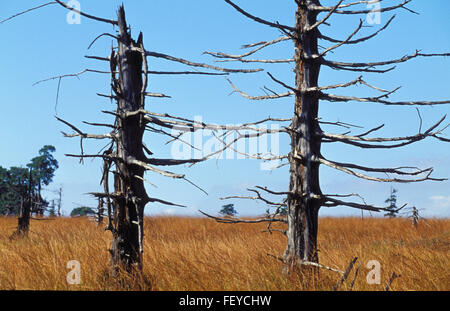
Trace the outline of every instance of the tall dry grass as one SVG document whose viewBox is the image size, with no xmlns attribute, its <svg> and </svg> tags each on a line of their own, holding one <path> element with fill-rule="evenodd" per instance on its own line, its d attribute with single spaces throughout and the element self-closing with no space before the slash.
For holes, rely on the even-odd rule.
<svg viewBox="0 0 450 311">
<path fill-rule="evenodd" d="M 280 233 L 262 233 L 265 225 L 243 224 L 219 224 L 209 219 L 195 218 L 158 217 L 145 219 L 144 274 L 151 284 L 153 290 L 329 290 L 340 280 L 340 274 L 322 269 L 318 277 L 306 277 L 299 271 L 286 276 L 281 273 L 282 263 L 267 254 L 279 256 L 283 253 L 286 241 Z M 392 272 L 402 274 L 400 278 L 393 280 L 391 290 L 450 290 L 450 220 L 428 220 L 415 229 L 407 219 L 341 218 L 321 218 L 319 229 L 319 257 L 322 264 L 343 270 L 354 256 L 358 257 L 357 265 L 361 264 L 353 290 L 382 290 Z M 29 238 L 12 240 L 8 239 L 16 226 L 16 218 L 0 218 L 0 290 L 104 290 L 119 289 L 106 277 L 109 264 L 108 246 L 112 235 L 85 218 L 72 219 L 62 218 L 49 221 L 32 221 Z M 378 260 L 381 265 L 381 285 L 369 285 L 365 279 L 369 269 L 365 266 L 369 260 Z M 71 259 L 81 262 L 81 285 L 68 285 L 66 279 L 69 270 L 66 266 Z M 353 273 L 340 289 L 346 290 L 354 277 Z"/>
</svg>

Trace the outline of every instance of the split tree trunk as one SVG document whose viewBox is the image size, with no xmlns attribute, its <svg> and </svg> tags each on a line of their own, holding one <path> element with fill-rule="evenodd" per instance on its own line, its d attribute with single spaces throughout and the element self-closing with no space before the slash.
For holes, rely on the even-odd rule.
<svg viewBox="0 0 450 311">
<path fill-rule="evenodd" d="M 142 179 L 144 174 L 144 168 L 127 164 L 129 159 L 140 159 L 144 158 L 142 140 L 145 127 L 141 113 L 133 116 L 126 115 L 144 108 L 142 75 L 143 69 L 143 57 L 141 53 L 133 48 L 138 47 L 142 48 L 142 33 L 137 43 L 132 39 L 127 26 L 124 8 L 120 7 L 118 14 L 119 31 L 118 50 L 117 55 L 113 55 L 111 62 L 115 62 L 113 71 L 117 64 L 118 76 L 116 81 L 115 89 L 117 96 L 117 111 L 119 116 L 116 121 L 119 129 L 116 141 L 116 169 L 114 179 L 115 196 L 113 200 L 113 239 L 111 253 L 111 259 L 113 274 L 121 268 L 129 272 L 142 270 L 142 260 L 143 220 L 146 194 Z"/>
<path fill-rule="evenodd" d="M 317 87 L 320 68 L 320 64 L 317 60 L 309 59 L 314 55 L 318 55 L 318 29 L 306 32 L 305 27 L 314 25 L 317 20 L 317 13 L 307 9 L 306 3 L 318 1 L 301 0 L 296 14 L 295 33 L 297 37 L 295 41 L 295 58 L 296 89 L 294 113 L 291 135 L 290 178 L 289 190 L 291 194 L 288 198 L 288 228 L 287 232 L 288 244 L 285 253 L 285 260 L 290 264 L 300 261 L 309 261 L 318 262 L 317 245 L 318 221 L 318 213 L 322 202 L 314 195 L 321 195 L 319 180 L 319 165 L 315 160 L 320 154 L 321 141 L 314 134 L 320 130 L 318 119 L 318 112 L 319 102 L 315 92 L 306 92 L 310 88 Z"/>
</svg>

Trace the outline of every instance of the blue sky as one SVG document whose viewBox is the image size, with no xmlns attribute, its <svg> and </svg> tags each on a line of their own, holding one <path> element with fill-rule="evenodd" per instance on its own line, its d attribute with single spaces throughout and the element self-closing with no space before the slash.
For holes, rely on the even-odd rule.
<svg viewBox="0 0 450 311">
<path fill-rule="evenodd" d="M 70 131 L 54 118 L 55 113 L 86 131 L 93 131 L 81 121 L 99 122 L 112 120 L 99 111 L 114 108 L 108 100 L 98 97 L 95 93 L 109 93 L 109 76 L 93 73 L 62 80 L 58 106 L 55 107 L 57 80 L 32 86 L 34 82 L 60 74 L 75 73 L 87 68 L 106 70 L 108 65 L 97 61 L 85 59 L 84 55 L 108 56 L 112 40 L 101 37 L 89 51 L 87 46 L 99 34 L 113 31 L 109 25 L 81 18 L 81 24 L 69 25 L 66 21 L 67 10 L 54 4 L 0 25 L 3 44 L 0 53 L 2 64 L 0 103 L 2 110 L 0 117 L 0 165 L 4 167 L 25 165 L 44 144 L 54 144 L 60 167 L 49 190 L 63 186 L 63 210 L 66 215 L 79 204 L 96 206 L 95 200 L 84 193 L 100 190 L 101 162 L 88 160 L 81 166 L 76 159 L 64 157 L 66 153 L 79 153 L 79 140 L 63 138 L 61 131 Z M 146 1 L 124 0 L 127 18 L 135 36 L 142 30 L 146 49 L 201 62 L 214 62 L 202 51 L 216 51 L 239 53 L 241 45 L 280 37 L 280 32 L 246 19 L 222 0 L 173 1 L 153 0 Z M 158 187 L 148 186 L 149 195 L 185 204 L 188 208 L 170 208 L 156 204 L 147 206 L 146 214 L 163 214 L 196 215 L 198 208 L 215 214 L 224 203 L 233 203 L 241 215 L 263 214 L 267 206 L 244 200 L 219 201 L 222 196 L 249 194 L 245 189 L 257 185 L 266 185 L 278 191 L 286 190 L 288 185 L 288 167 L 273 171 L 260 171 L 260 161 L 248 160 L 212 160 L 190 167 L 177 167 L 172 170 L 184 174 L 208 192 L 208 197 L 186 182 L 168 179 L 148 172 L 147 178 Z M 190 118 L 201 115 L 206 122 L 227 124 L 258 120 L 267 117 L 291 117 L 293 100 L 289 98 L 275 101 L 253 102 L 234 94 L 224 77 L 198 76 L 150 76 L 148 91 L 169 94 L 172 99 L 148 99 L 146 108 L 156 112 L 166 112 Z M 450 51 L 450 3 L 446 0 L 425 1 L 417 0 L 408 6 L 421 14 L 416 15 L 400 9 L 389 29 L 370 41 L 358 46 L 344 47 L 329 55 L 331 60 L 354 61 L 377 61 L 400 57 L 420 49 L 425 53 Z M 323 193 L 359 193 L 370 203 L 382 206 L 392 186 L 398 189 L 399 202 L 419 207 L 425 217 L 450 217 L 450 182 L 426 182 L 415 184 L 388 184 L 364 181 L 322 166 L 321 173 Z M 396 70 L 383 75 L 365 74 L 364 79 L 374 85 L 387 89 L 403 86 L 390 100 L 441 100 L 450 98 L 450 58 L 425 58 L 398 65 Z M 366 150 L 335 144 L 324 145 L 323 154 L 330 159 L 374 166 L 415 166 L 435 168 L 434 177 L 450 177 L 450 145 L 429 139 L 400 149 L 388 150 Z M 397 107 L 366 103 L 337 103 L 321 102 L 320 114 L 323 119 L 363 125 L 367 130 L 384 122 L 385 126 L 376 136 L 416 135 L 419 123 L 416 110 L 411 107 Z M 293 24 L 295 10 L 294 1 L 241 1 L 236 3 L 256 15 L 285 24 Z M 263 85 L 283 93 L 264 73 L 228 76 L 236 85 L 250 94 L 260 95 Z M 359 17 L 337 16 L 330 19 L 331 27 L 321 27 L 324 33 L 335 38 L 345 38 L 356 28 Z M 86 12 L 107 18 L 114 18 L 116 9 L 122 1 L 82 1 L 81 8 Z M 45 2 L 34 1 L 0 1 L 0 19 Z M 359 73 L 337 72 L 323 67 L 319 83 L 327 85 L 350 81 L 358 77 Z M 450 112 L 450 105 L 420 108 L 424 129 Z M 293 54 L 292 44 L 287 42 L 267 49 L 254 58 L 290 58 Z M 270 65 L 263 67 L 281 80 L 293 84 L 294 76 L 289 65 Z M 149 147 L 162 156 L 170 154 L 170 147 L 165 146 L 161 137 L 150 134 L 144 139 Z M 186 66 L 150 58 L 149 67 L 155 70 L 188 70 Z M 320 216 L 359 215 L 361 211 L 343 207 L 321 209 Z M 360 86 L 335 92 L 339 94 L 362 96 L 378 95 L 371 90 Z M 86 153 L 94 153 L 104 145 L 94 142 L 85 142 Z M 285 136 L 280 141 L 280 151 L 289 152 L 289 142 Z M 361 35 L 372 33 L 380 25 L 362 30 Z M 382 13 L 382 25 L 393 13 Z M 47 198 L 52 199 L 55 195 L 48 191 Z M 322 1 L 331 6 L 334 1 Z M 328 132 L 337 128 L 325 127 Z"/>
</svg>

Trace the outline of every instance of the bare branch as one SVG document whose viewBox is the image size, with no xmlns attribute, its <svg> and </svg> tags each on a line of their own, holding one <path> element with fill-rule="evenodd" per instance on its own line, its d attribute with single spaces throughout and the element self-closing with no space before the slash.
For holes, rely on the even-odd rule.
<svg viewBox="0 0 450 311">
<path fill-rule="evenodd" d="M 266 161 L 270 161 L 287 159 L 289 157 L 284 155 L 282 156 L 276 155 L 270 154 L 272 153 L 266 154 L 259 153 L 255 154 L 251 154 L 240 151 L 232 147 L 232 146 L 235 142 L 241 138 L 243 138 L 243 136 L 241 135 L 230 143 L 226 143 L 224 140 L 219 137 L 214 133 L 213 132 L 213 136 L 221 142 L 225 147 L 219 151 L 221 152 L 225 151 L 227 149 L 231 150 L 237 153 L 248 157 L 249 158 L 258 159 Z M 217 153 L 218 152 L 213 152 L 211 156 Z"/>
<path fill-rule="evenodd" d="M 356 72 L 360 72 L 379 73 L 386 73 L 395 69 L 396 68 L 395 66 L 387 68 L 388 69 L 378 69 L 362 68 L 358 68 L 339 66 L 334 64 L 333 62 L 322 59 L 322 64 L 324 64 L 331 68 L 331 69 L 338 70 L 351 71 Z"/>
<path fill-rule="evenodd" d="M 231 62 L 235 61 L 243 63 L 262 63 L 273 64 L 286 63 L 290 63 L 294 62 L 294 59 L 290 58 L 291 59 L 230 59 L 216 60 L 216 62 Z"/>
<path fill-rule="evenodd" d="M 206 160 L 204 159 L 161 159 L 149 158 L 151 159 L 146 159 L 145 162 L 146 163 L 153 165 L 162 166 L 172 166 L 181 165 L 189 163 L 196 163 Z"/>
<path fill-rule="evenodd" d="M 345 206 L 354 208 L 362 210 L 372 211 L 375 212 L 388 211 L 392 211 L 392 210 L 386 207 L 376 207 L 372 205 L 364 204 L 360 204 L 352 202 L 347 202 L 343 201 L 333 198 L 323 196 L 324 203 L 325 201 L 324 206 L 332 207 L 339 206 Z M 399 208 L 400 209 L 406 206 L 406 204 Z"/>
<path fill-rule="evenodd" d="M 93 56 L 89 55 L 85 55 L 84 57 L 89 59 L 93 59 L 101 61 L 111 62 L 109 61 L 111 60 L 110 57 Z"/>
<path fill-rule="evenodd" d="M 217 76 L 222 75 L 226 75 L 230 74 L 228 72 L 224 73 L 215 73 L 209 72 L 191 71 L 148 71 L 147 74 L 162 75 L 215 75 Z"/>
<path fill-rule="evenodd" d="M 201 67 L 229 73 L 252 73 L 261 71 L 264 69 L 230 69 L 214 66 L 209 65 L 201 63 L 197 63 L 189 61 L 184 59 L 178 58 L 165 54 L 155 52 L 147 51 L 145 52 L 146 56 L 156 57 L 157 58 L 162 58 L 171 61 L 182 63 L 189 66 L 196 67 Z"/>
<path fill-rule="evenodd" d="M 387 291 L 389 291 L 391 285 L 393 281 L 397 278 L 401 277 L 401 275 L 399 274 L 395 274 L 397 273 L 393 272 L 389 280 L 386 285 L 384 290 Z"/>
<path fill-rule="evenodd" d="M 353 33 L 344 40 L 340 42 L 335 45 L 328 48 L 321 52 L 319 56 L 322 57 L 327 53 L 333 50 L 338 48 L 343 45 L 349 42 L 351 38 L 357 34 L 362 27 L 363 23 L 363 22 L 361 19 L 360 22 L 358 26 Z"/>
<path fill-rule="evenodd" d="M 350 262 L 342 277 L 338 283 L 333 287 L 333 291 L 337 291 L 342 284 L 344 283 L 351 271 L 358 258 L 356 257 L 354 257 Z"/>
<path fill-rule="evenodd" d="M 351 101 L 362 102 L 369 102 L 380 103 L 386 105 L 410 106 L 430 106 L 437 105 L 450 104 L 450 100 L 436 101 L 402 101 L 396 102 L 384 100 L 380 98 L 376 97 L 365 97 L 365 98 L 349 96 L 345 96 L 323 93 L 320 96 L 321 99 L 333 102 L 347 102 Z"/>
<path fill-rule="evenodd" d="M 269 73 L 271 72 L 267 72 L 267 73 L 271 79 L 284 87 L 294 92 L 294 93 L 298 93 L 298 90 L 297 89 L 286 84 L 275 78 L 274 78 L 272 74 Z"/>
<path fill-rule="evenodd" d="M 33 85 L 34 86 L 39 84 L 45 82 L 53 80 L 60 79 L 68 77 L 75 77 L 79 78 L 79 76 L 87 72 L 97 73 L 106 74 L 110 74 L 110 72 L 108 71 L 102 71 L 89 69 L 85 69 L 75 74 L 67 74 L 53 77 L 35 82 Z"/>
<path fill-rule="evenodd" d="M 304 30 L 305 32 L 309 32 L 319 27 L 320 25 L 325 23 L 338 8 L 343 1 L 344 0 L 339 0 L 339 1 L 328 13 L 323 19 L 317 22 L 311 26 L 306 26 Z"/>
<path fill-rule="evenodd" d="M 384 127 L 384 124 L 383 124 L 379 126 L 378 126 L 367 131 L 361 134 L 356 136 L 357 137 L 362 138 L 360 137 L 367 136 L 369 134 L 379 130 L 380 129 Z"/>
<path fill-rule="evenodd" d="M 170 98 L 172 97 L 161 93 L 151 93 L 147 92 L 145 93 L 144 94 L 144 95 L 150 97 L 165 98 Z"/>
<path fill-rule="evenodd" d="M 180 207 L 187 207 L 184 205 L 176 204 L 165 200 L 149 197 L 148 198 L 148 202 L 155 202 L 160 203 L 166 205 Z"/>
<path fill-rule="evenodd" d="M 367 167 L 350 163 L 344 163 L 332 161 L 328 161 L 338 166 L 340 166 L 344 168 L 348 168 L 360 170 L 368 172 L 390 173 L 400 175 L 414 176 L 419 175 L 425 173 L 427 173 L 432 170 L 432 168 L 420 169 L 416 167 L 409 167 L 403 166 L 405 167 L 387 168 L 377 168 Z M 412 170 L 410 171 L 403 171 L 405 170 Z"/>
<path fill-rule="evenodd" d="M 199 211 L 200 213 L 207 217 L 215 220 L 220 223 L 236 224 L 237 223 L 250 223 L 255 224 L 253 223 L 273 222 L 279 222 L 286 223 L 285 219 L 281 219 L 275 218 L 276 219 L 268 218 L 263 218 L 252 220 L 237 219 L 235 218 L 218 217 L 210 215 L 200 210 Z"/>
<path fill-rule="evenodd" d="M 442 137 L 440 137 L 436 135 L 432 135 L 432 136 L 441 141 L 446 142 L 450 142 L 450 139 Z"/>
<path fill-rule="evenodd" d="M 178 179 L 184 179 L 186 175 L 172 173 L 167 171 L 161 170 L 150 165 L 142 161 L 135 159 L 131 157 L 126 158 L 126 163 L 130 165 L 135 165 L 154 172 L 164 176 L 173 178 Z"/>
<path fill-rule="evenodd" d="M 366 69 L 375 67 L 379 66 L 383 66 L 401 63 L 406 62 L 414 58 L 419 57 L 446 57 L 450 56 L 450 53 L 437 53 L 431 54 L 421 53 L 418 49 L 412 54 L 403 56 L 402 58 L 392 60 L 376 62 L 354 63 L 340 62 L 334 61 L 322 60 L 322 64 L 332 67 L 342 68 L 345 67 L 355 68 L 362 67 L 366 67 Z"/>
<path fill-rule="evenodd" d="M 384 138 L 380 137 L 372 138 L 362 137 L 379 129 L 385 125 L 379 126 L 364 133 L 357 136 L 351 136 L 335 134 L 331 134 L 322 132 L 316 134 L 318 135 L 331 141 L 331 142 L 338 141 L 344 143 L 353 145 L 364 148 L 396 148 L 405 146 L 422 140 L 428 137 L 435 137 L 445 129 L 445 127 L 442 129 L 434 131 L 446 118 L 444 115 L 439 121 L 434 124 L 423 133 L 419 133 L 411 136 L 397 137 Z M 395 142 L 399 141 L 402 143 L 386 145 L 378 144 L 371 144 L 359 143 L 359 141 L 366 142 Z"/>
<path fill-rule="evenodd" d="M 344 44 L 355 44 L 366 41 L 374 37 L 387 28 L 392 21 L 395 17 L 397 15 L 393 15 L 384 26 L 372 34 L 368 36 L 363 37 L 358 39 L 346 41 Z M 339 43 L 344 41 L 346 40 L 339 40 L 328 37 L 322 34 L 320 34 L 319 37 L 320 38 L 328 41 L 334 43 Z"/>
<path fill-rule="evenodd" d="M 302 261 L 298 260 L 297 262 L 296 260 L 296 264 L 307 266 L 312 266 L 325 269 L 328 270 L 342 274 L 346 273 L 345 272 L 340 270 L 323 265 L 315 262 L 306 261 Z M 273 254 L 267 254 L 267 255 L 276 259 L 284 263 L 287 263 L 286 260 L 280 257 L 272 255 Z"/>
<path fill-rule="evenodd" d="M 324 124 L 333 125 L 346 128 L 349 129 L 353 127 L 358 128 L 364 128 L 361 126 L 355 125 L 339 121 L 335 122 L 325 121 L 319 121 L 321 120 L 320 118 L 318 119 L 320 124 Z"/>
<path fill-rule="evenodd" d="M 115 40 L 119 40 L 119 38 L 118 37 L 108 33 L 105 33 L 98 35 L 90 44 L 88 47 L 89 50 L 95 42 L 100 38 L 104 36 L 108 36 L 114 38 Z M 87 58 L 89 58 L 88 56 Z"/>
<path fill-rule="evenodd" d="M 388 173 L 391 172 L 396 174 L 400 174 L 398 170 L 394 169 L 382 169 L 365 167 L 359 166 L 352 164 L 340 163 L 329 161 L 323 158 L 319 158 L 318 161 L 322 164 L 362 179 L 380 182 L 389 182 L 408 183 L 419 182 L 427 180 L 438 181 L 443 181 L 448 180 L 443 178 L 431 178 L 430 176 L 434 170 L 431 168 L 422 170 L 417 174 L 423 173 L 427 173 L 424 177 L 415 179 L 386 178 L 382 178 L 370 176 L 360 173 L 348 168 L 351 167 L 360 170 Z M 409 174 L 407 172 L 403 172 L 402 175 L 417 175 L 416 172 Z"/>
<path fill-rule="evenodd" d="M 27 13 L 38 9 L 49 5 L 57 4 L 57 2 L 53 1 L 51 2 L 50 2 L 34 7 L 21 12 L 13 15 L 5 19 L 0 21 L 0 24 L 2 24 L 14 18 Z"/>
<path fill-rule="evenodd" d="M 312 10 L 319 11 L 317 12 L 322 12 L 334 10 L 334 13 L 341 14 L 365 14 L 391 11 L 397 9 L 402 8 L 416 14 L 419 14 L 405 7 L 408 3 L 412 1 L 413 0 L 404 0 L 403 2 L 397 5 L 392 6 L 378 9 L 355 10 L 342 10 L 336 9 L 333 7 L 327 7 L 315 5 L 309 5 L 309 9 Z"/>
<path fill-rule="evenodd" d="M 294 92 L 288 92 L 280 94 L 269 95 L 257 96 L 253 96 L 249 95 L 242 91 L 237 88 L 231 81 L 232 80 L 227 79 L 228 82 L 234 90 L 234 91 L 238 93 L 245 98 L 252 100 L 258 100 L 277 99 L 291 96 L 295 94 Z"/>
<path fill-rule="evenodd" d="M 270 201 L 264 198 L 260 193 L 260 192 L 254 189 L 247 189 L 247 190 L 255 193 L 257 195 L 253 197 L 249 196 L 232 196 L 221 198 L 220 197 L 221 200 L 236 199 L 244 199 L 259 200 L 263 202 L 268 205 L 275 206 L 283 206 L 286 204 L 284 203 L 279 203 Z"/>
<path fill-rule="evenodd" d="M 114 125 L 101 123 L 93 123 L 85 121 L 82 122 L 88 125 L 102 127 L 106 127 L 115 129 L 116 127 Z"/>
</svg>

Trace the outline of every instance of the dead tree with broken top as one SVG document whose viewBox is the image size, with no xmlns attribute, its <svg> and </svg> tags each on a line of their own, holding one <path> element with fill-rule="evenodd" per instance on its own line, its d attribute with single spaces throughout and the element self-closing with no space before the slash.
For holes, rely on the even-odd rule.
<svg viewBox="0 0 450 311">
<path fill-rule="evenodd" d="M 143 264 L 142 260 L 144 232 L 144 208 L 149 203 L 158 203 L 173 206 L 184 206 L 179 204 L 149 196 L 143 183 L 153 184 L 145 176 L 146 172 L 156 173 L 165 177 L 184 180 L 203 191 L 200 187 L 187 179 L 185 175 L 172 172 L 159 168 L 164 167 L 199 163 L 224 151 L 229 145 L 200 158 L 190 159 L 175 159 L 157 158 L 154 154 L 143 142 L 145 132 L 167 136 L 172 141 L 178 140 L 193 148 L 193 146 L 182 140 L 181 136 L 174 136 L 171 132 L 172 128 L 182 133 L 190 133 L 201 130 L 224 131 L 229 132 L 243 130 L 253 132 L 253 136 L 269 134 L 270 130 L 260 129 L 256 125 L 274 120 L 270 118 L 237 126 L 228 126 L 205 123 L 164 113 L 154 113 L 145 109 L 146 98 L 170 98 L 170 96 L 159 93 L 152 93 L 147 91 L 149 76 L 168 75 L 227 75 L 231 73 L 249 73 L 261 71 L 261 69 L 229 69 L 192 61 L 145 49 L 142 31 L 135 40 L 127 23 L 124 7 L 120 7 L 117 12 L 117 19 L 113 20 L 97 17 L 72 8 L 61 1 L 56 0 L 45 5 L 30 9 L 22 13 L 42 8 L 47 5 L 57 4 L 86 18 L 112 25 L 118 31 L 114 33 L 104 33 L 95 38 L 91 45 L 102 37 L 113 38 L 113 45 L 109 56 L 86 56 L 87 58 L 108 63 L 110 69 L 106 71 L 90 69 L 85 69 L 75 74 L 67 74 L 39 81 L 35 84 L 47 81 L 79 76 L 86 73 L 106 74 L 110 76 L 111 94 L 97 94 L 115 102 L 116 110 L 102 112 L 115 118 L 112 124 L 89 122 L 84 123 L 96 127 L 110 129 L 106 134 L 89 134 L 56 115 L 56 119 L 72 129 L 73 133 L 63 133 L 65 137 L 80 139 L 81 153 L 65 155 L 79 159 L 98 158 L 103 160 L 103 174 L 101 180 L 104 189 L 103 193 L 90 193 L 95 197 L 104 201 L 108 223 L 106 229 L 110 231 L 113 237 L 110 252 L 112 275 L 118 275 L 119 270 L 129 272 L 141 272 Z M 208 69 L 205 71 L 159 71 L 151 70 L 147 61 L 149 57 L 162 59 L 194 67 Z M 107 145 L 97 154 L 85 154 L 83 144 L 86 139 L 108 141 Z M 232 142 L 245 138 L 241 135 Z"/>
<path fill-rule="evenodd" d="M 23 196 L 21 196 L 21 204 L 18 217 L 18 222 L 17 229 L 11 237 L 20 237 L 27 236 L 29 231 L 32 208 L 34 197 L 35 199 L 33 184 L 33 173 L 30 167 L 29 172 L 27 189 L 27 193 Z"/>
<path fill-rule="evenodd" d="M 225 0 L 232 8 L 253 21 L 281 31 L 284 35 L 273 40 L 254 43 L 243 46 L 248 52 L 241 54 L 231 54 L 219 52 L 206 52 L 220 62 L 233 62 L 267 64 L 292 64 L 295 75 L 293 84 L 282 81 L 267 71 L 269 78 L 286 91 L 277 92 L 265 87 L 266 94 L 258 96 L 249 95 L 228 80 L 233 90 L 248 99 L 257 101 L 264 100 L 274 100 L 289 97 L 294 98 L 293 113 L 290 125 L 285 129 L 290 138 L 291 150 L 289 154 L 279 158 L 287 161 L 290 168 L 289 187 L 288 191 L 276 191 L 260 186 L 251 190 L 256 196 L 240 197 L 227 197 L 260 200 L 276 209 L 275 214 L 256 220 L 229 220 L 207 215 L 221 222 L 229 223 L 244 222 L 268 222 L 270 232 L 270 225 L 275 222 L 287 222 L 287 230 L 280 230 L 287 238 L 287 245 L 283 259 L 287 267 L 298 264 L 318 263 L 317 245 L 318 223 L 318 215 L 320 207 L 344 206 L 376 212 L 385 211 L 386 207 L 380 207 L 348 201 L 343 198 L 360 195 L 323 194 L 321 190 L 319 176 L 319 167 L 324 165 L 359 178 L 379 182 L 394 182 L 407 183 L 431 180 L 440 181 L 445 179 L 431 177 L 432 168 L 398 167 L 368 167 L 351 163 L 342 163 L 325 158 L 320 151 L 323 143 L 341 143 L 361 148 L 372 149 L 390 149 L 402 147 L 431 137 L 448 142 L 441 134 L 449 125 L 444 123 L 445 116 L 426 130 L 410 136 L 398 137 L 374 137 L 370 135 L 381 129 L 383 125 L 355 135 L 329 133 L 322 130 L 321 125 L 349 127 L 346 123 L 324 121 L 319 115 L 319 105 L 321 101 L 372 103 L 411 107 L 449 104 L 450 100 L 434 101 L 410 101 L 394 102 L 387 98 L 399 88 L 389 91 L 373 86 L 367 82 L 360 76 L 352 81 L 325 86 L 319 85 L 319 75 L 322 65 L 337 70 L 361 73 L 386 73 L 395 67 L 386 67 L 421 57 L 450 56 L 450 53 L 438 54 L 428 54 L 418 51 L 398 59 L 372 62 L 346 62 L 330 60 L 328 57 L 332 51 L 341 47 L 362 43 L 376 36 L 390 25 L 395 15 L 390 18 L 381 28 L 367 36 L 358 35 L 364 24 L 362 20 L 346 39 L 336 39 L 325 35 L 321 27 L 328 24 L 329 17 L 336 15 L 361 15 L 386 12 L 404 9 L 412 12 L 406 5 L 412 0 L 406 0 L 392 6 L 368 9 L 366 5 L 377 1 L 357 1 L 344 4 L 343 0 L 335 1 L 335 6 L 322 6 L 319 0 L 294 0 L 297 8 L 294 18 L 295 24 L 291 26 L 265 20 L 250 13 L 230 0 Z M 250 57 L 259 51 L 285 41 L 291 41 L 293 56 L 282 59 L 259 59 Z M 382 94 L 378 96 L 364 97 L 333 95 L 331 91 L 339 88 L 343 89 L 355 85 L 363 85 Z M 280 217 L 278 213 L 283 204 L 287 204 L 287 218 Z M 269 195 L 284 198 L 283 202 L 274 202 L 264 197 Z M 379 177 L 375 174 L 389 174 L 393 177 Z"/>
<path fill-rule="evenodd" d="M 156 57 L 186 64 L 191 66 L 200 67 L 227 72 L 240 72 L 240 70 L 229 70 L 192 62 L 162 54 L 145 50 L 143 43 L 143 34 L 141 33 L 136 41 L 132 38 L 126 21 L 124 8 L 120 7 L 118 14 L 117 24 L 118 28 L 117 42 L 118 48 L 112 49 L 111 54 L 108 58 L 88 57 L 108 61 L 111 69 L 111 83 L 112 93 L 110 98 L 116 101 L 117 110 L 113 112 L 109 111 L 104 112 L 115 116 L 115 121 L 111 133 L 100 136 L 85 134 L 61 119 L 65 123 L 73 128 L 76 134 L 66 136 L 75 137 L 101 139 L 112 139 L 111 147 L 100 156 L 104 161 L 103 176 L 102 180 L 105 192 L 101 193 L 93 193 L 96 197 L 105 199 L 107 207 L 109 221 L 107 229 L 111 231 L 113 235 L 111 251 L 111 261 L 115 272 L 120 266 L 127 271 L 142 270 L 144 208 L 150 201 L 175 206 L 183 206 L 171 202 L 148 196 L 144 184 L 144 172 L 151 171 L 170 178 L 183 179 L 187 180 L 185 176 L 160 169 L 156 166 L 171 166 L 189 163 L 196 163 L 207 159 L 162 159 L 152 157 L 153 153 L 143 144 L 143 138 L 145 131 L 153 131 L 169 135 L 164 129 L 171 129 L 175 126 L 179 126 L 185 131 L 193 131 L 196 124 L 189 120 L 167 115 L 159 115 L 145 110 L 145 97 L 168 97 L 168 95 L 147 93 L 148 74 L 196 74 L 215 75 L 220 73 L 195 71 L 189 72 L 149 72 L 147 57 Z M 109 192 L 109 176 L 112 166 L 114 166 L 113 177 L 114 192 Z M 84 158 L 92 156 L 82 154 L 69 156 Z M 200 128 L 209 127 L 204 123 Z"/>
</svg>

